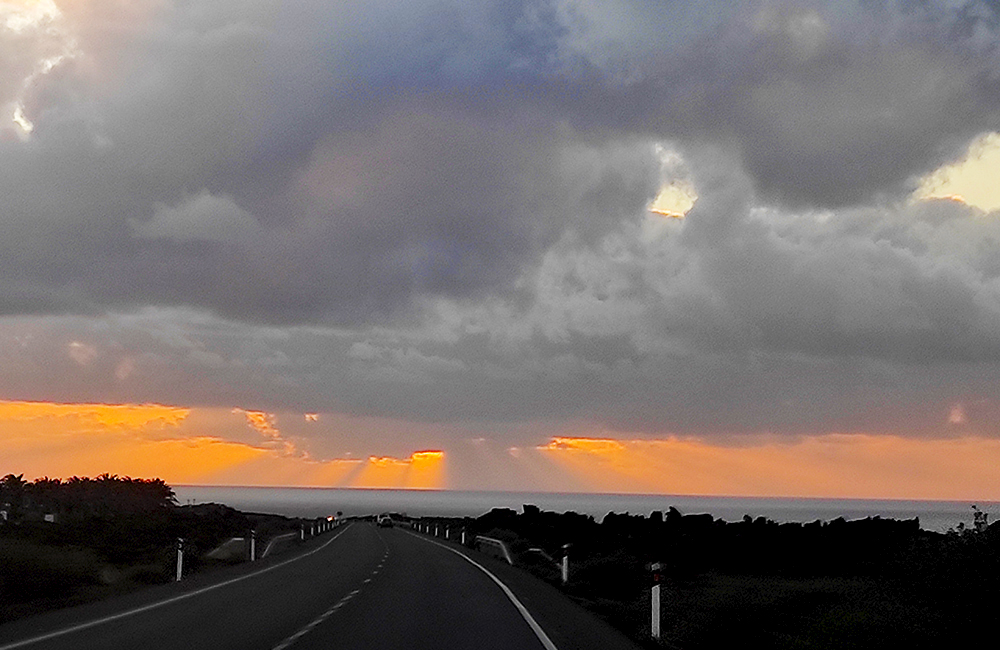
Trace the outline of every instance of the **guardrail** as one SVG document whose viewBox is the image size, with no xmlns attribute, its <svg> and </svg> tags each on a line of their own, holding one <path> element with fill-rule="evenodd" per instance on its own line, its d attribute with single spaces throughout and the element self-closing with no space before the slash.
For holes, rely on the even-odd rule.
<svg viewBox="0 0 1000 650">
<path fill-rule="evenodd" d="M 294 538 L 298 536 L 298 533 L 293 532 L 277 536 L 271 539 L 260 556 L 261 559 L 265 558 L 271 550 L 275 543 L 281 541 L 279 540 Z"/>
<path fill-rule="evenodd" d="M 251 562 L 262 559 L 270 554 L 275 544 L 281 541 L 296 538 L 304 542 L 307 537 L 316 536 L 339 527 L 345 522 L 341 519 L 323 519 L 301 524 L 299 531 L 282 534 L 269 539 L 262 553 L 257 554 L 257 543 L 264 541 L 257 539 L 255 530 L 251 529 L 247 536 L 230 538 L 214 549 L 205 554 L 205 557 L 223 560 L 230 560 L 239 557 L 248 558 Z M 183 544 L 179 542 L 177 548 L 177 579 L 181 580 L 183 559 Z"/>
<path fill-rule="evenodd" d="M 472 546 L 477 550 L 504 560 L 510 565 L 514 564 L 512 556 L 507 546 L 501 539 L 478 535 L 472 539 Z M 442 537 L 448 541 L 460 541 L 462 546 L 467 546 L 467 531 L 463 529 L 456 535 L 457 539 L 452 540 L 451 526 L 443 526 L 437 522 L 410 521 L 409 526 L 414 530 L 435 537 Z"/>
<path fill-rule="evenodd" d="M 477 549 L 485 552 L 483 546 L 495 552 L 500 553 L 502 558 L 506 560 L 508 564 L 513 565 L 513 560 L 509 551 L 506 545 L 503 541 L 497 539 L 484 536 L 476 536 L 475 541 Z"/>
<path fill-rule="evenodd" d="M 245 557 L 246 551 L 246 538 L 242 537 L 232 537 L 224 542 L 214 549 L 205 554 L 205 557 L 217 559 L 225 559 L 239 555 Z"/>
</svg>

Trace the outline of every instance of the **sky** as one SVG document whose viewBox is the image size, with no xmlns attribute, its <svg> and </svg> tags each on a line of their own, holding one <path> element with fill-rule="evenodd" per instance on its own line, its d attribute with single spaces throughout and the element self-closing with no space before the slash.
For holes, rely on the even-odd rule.
<svg viewBox="0 0 1000 650">
<path fill-rule="evenodd" d="M 369 0 L 0 0 L 0 474 L 157 476 L 174 483 L 626 492 L 690 494 L 1000 500 L 1000 2 L 948 0 L 769 1 L 765 0 Z"/>
</svg>

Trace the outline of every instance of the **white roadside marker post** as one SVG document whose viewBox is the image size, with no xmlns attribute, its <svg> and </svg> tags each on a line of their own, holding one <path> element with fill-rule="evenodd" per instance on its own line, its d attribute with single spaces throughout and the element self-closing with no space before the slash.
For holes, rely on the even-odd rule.
<svg viewBox="0 0 1000 650">
<path fill-rule="evenodd" d="M 445 538 L 446 540 L 450 540 L 450 527 L 447 527 L 446 525 L 445 532 Z"/>
<path fill-rule="evenodd" d="M 256 545 L 255 530 L 251 529 L 250 534 L 250 562 L 254 562 L 256 560 L 255 547 Z"/>
<path fill-rule="evenodd" d="M 569 562 L 568 551 L 571 545 L 567 543 L 563 545 L 563 554 L 561 566 L 561 576 L 562 584 L 564 585 L 568 583 L 569 571 Z"/>
<path fill-rule="evenodd" d="M 300 541 L 304 541 L 305 537 L 304 526 L 304 524 L 300 524 Z"/>
<path fill-rule="evenodd" d="M 661 636 L 661 607 L 660 603 L 661 579 L 661 563 L 657 562 L 650 565 L 652 572 L 654 585 L 651 588 L 651 635 L 653 639 L 660 640 Z"/>
<path fill-rule="evenodd" d="M 181 581 L 183 573 L 183 545 L 184 541 L 183 538 L 177 538 L 176 555 L 176 574 L 175 581 Z"/>
<path fill-rule="evenodd" d="M 466 545 L 466 531 L 462 529 L 461 536 L 461 543 L 463 546 Z"/>
</svg>

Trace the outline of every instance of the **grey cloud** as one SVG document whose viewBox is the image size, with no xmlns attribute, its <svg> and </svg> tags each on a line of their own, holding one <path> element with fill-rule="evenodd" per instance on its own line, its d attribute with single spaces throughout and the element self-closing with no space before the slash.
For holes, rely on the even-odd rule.
<svg viewBox="0 0 1000 650">
<path fill-rule="evenodd" d="M 959 57 L 925 53 L 917 44 L 905 44 L 896 51 L 871 53 L 864 59 L 846 67 L 825 61 L 807 70 L 764 81 L 749 92 L 740 139 L 747 164 L 764 192 L 799 206 L 817 204 L 831 206 L 859 203 L 882 194 L 900 194 L 909 190 L 912 175 L 928 172 L 950 156 L 955 156 L 972 136 L 997 125 L 994 89 L 978 86 L 976 76 L 985 70 L 968 69 Z"/>
<path fill-rule="evenodd" d="M 246 238 L 260 236 L 260 228 L 256 221 L 229 198 L 224 196 L 215 196 L 205 192 L 189 198 L 177 206 L 172 207 L 161 205 L 156 206 L 152 219 L 146 222 L 131 222 L 135 232 L 139 237 L 149 239 L 169 239 L 175 241 L 213 241 L 223 243 L 234 243 Z"/>
<path fill-rule="evenodd" d="M 951 403 L 970 394 L 985 405 L 969 411 L 970 424 L 995 435 L 988 416 L 1000 400 L 992 381 L 1000 348 L 1000 235 L 992 218 L 946 201 L 910 205 L 901 200 L 916 175 L 954 157 L 975 133 L 996 127 L 996 16 L 975 3 L 519 2 L 235 4 L 220 0 L 166 7 L 158 13 L 137 2 L 129 19 L 67 8 L 82 55 L 34 85 L 26 107 L 36 127 L 30 140 L 0 139 L 0 324 L 12 343 L 3 349 L 0 394 L 33 399 L 127 401 L 339 412 L 517 430 L 526 421 L 588 420 L 648 432 L 885 430 L 935 432 Z M 700 198 L 684 222 L 653 218 L 644 211 L 663 180 L 689 177 Z M 0 102 L 5 102 L 27 73 L 24 61 L 0 57 Z M 73 341 L 97 351 L 85 366 L 67 354 Z M 686 164 L 661 162 L 656 144 L 677 148 Z M 3 53 L 23 41 L 2 35 Z"/>
<path fill-rule="evenodd" d="M 153 11 L 140 2 L 126 21 L 97 8 L 68 10 L 64 20 L 82 55 L 37 83 L 29 117 L 37 124 L 31 143 L 1 142 L 0 185 L 4 198 L 4 281 L 76 295 L 75 302 L 121 309 L 162 304 L 207 308 L 225 317 L 256 321 L 369 323 L 406 312 L 424 296 L 471 297 L 510 291 L 523 269 L 569 229 L 591 243 L 642 212 L 661 180 L 650 140 L 676 139 L 693 155 L 707 142 L 745 166 L 750 183 L 739 191 L 794 206 L 856 204 L 873 196 L 892 196 L 993 122 L 994 92 L 987 78 L 994 21 L 944 7 L 913 9 L 780 3 L 597 3 L 584 1 L 503 3 L 304 3 L 278 10 L 266 1 L 238 7 L 222 0 Z M 183 236 L 164 220 L 192 218 Z M 25 71 L 10 68 L 2 76 L 14 85 Z M 231 239 L 258 222 L 262 231 Z M 241 211 L 203 197 L 231 200 Z"/>
<path fill-rule="evenodd" d="M 700 230 L 699 221 L 716 217 L 706 208 L 691 213 L 685 223 L 650 219 L 645 227 L 629 226 L 594 245 L 568 240 L 550 250 L 531 279 L 534 299 L 525 305 L 480 303 L 460 316 L 445 310 L 440 322 L 452 335 L 423 334 L 423 347 L 439 347 L 463 359 L 470 372 L 461 375 L 461 385 L 438 382 L 432 410 L 440 416 L 509 419 L 586 417 L 626 431 L 714 433 L 763 430 L 792 433 L 874 431 L 913 435 L 952 435 L 946 418 L 953 402 L 973 401 L 992 414 L 1000 398 L 993 381 L 1000 350 L 1000 285 L 997 281 L 997 225 L 993 218 L 948 200 L 861 210 L 790 215 L 770 209 L 749 209 L 722 215 L 729 235 L 721 241 L 687 236 L 687 229 Z M 746 181 L 720 174 L 714 183 L 700 185 L 701 191 L 728 195 L 730 185 L 741 186 Z M 994 436 L 998 431 L 989 416 L 978 417 L 965 431 Z M 409 413 L 432 418 L 415 396 L 400 399 Z M 725 209 L 733 206 L 725 199 L 704 204 Z M 377 399 L 367 396 L 364 408 L 380 408 Z"/>
<path fill-rule="evenodd" d="M 787 2 L 622 4 L 604 11 L 598 2 L 564 3 L 584 16 L 563 40 L 563 58 L 575 66 L 590 91 L 575 101 L 566 96 L 565 111 L 582 125 L 719 143 L 740 154 L 761 195 L 792 206 L 844 206 L 908 192 L 913 178 L 960 154 L 972 136 L 997 127 L 997 88 L 992 71 L 996 61 L 997 21 L 993 10 L 969 11 L 976 3 Z M 646 33 L 663 28 L 659 37 Z"/>
</svg>

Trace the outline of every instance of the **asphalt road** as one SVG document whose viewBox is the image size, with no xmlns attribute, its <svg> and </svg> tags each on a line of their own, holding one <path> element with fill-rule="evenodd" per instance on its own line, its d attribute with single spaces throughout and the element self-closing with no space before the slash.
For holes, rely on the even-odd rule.
<svg viewBox="0 0 1000 650">
<path fill-rule="evenodd" d="M 452 548 L 400 529 L 380 529 L 368 524 L 354 524 L 311 542 L 301 551 L 212 576 L 204 576 L 119 599 L 30 618 L 0 627 L 0 650 L 89 649 L 193 650 L 198 649 L 281 650 L 431 648 L 438 650 L 478 648 L 485 649 L 567 650 L 566 646 L 603 648 L 616 647 L 588 628 L 587 639 L 573 639 L 554 646 L 530 613 L 524 614 L 495 580 Z M 73 631 L 46 638 L 39 637 L 64 630 Z M 555 639 L 566 638 L 564 629 Z"/>
</svg>

